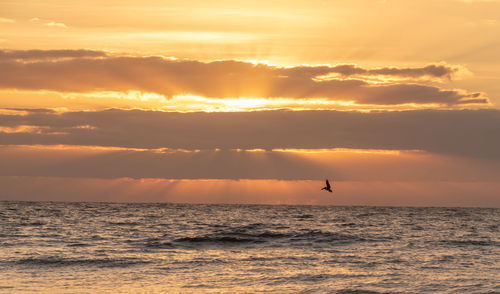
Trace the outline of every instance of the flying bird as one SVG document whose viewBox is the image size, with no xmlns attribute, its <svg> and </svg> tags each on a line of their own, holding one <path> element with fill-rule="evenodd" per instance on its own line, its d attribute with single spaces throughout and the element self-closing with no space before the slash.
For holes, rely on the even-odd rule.
<svg viewBox="0 0 500 294">
<path fill-rule="evenodd" d="M 321 189 L 321 190 L 325 190 L 331 192 L 332 192 L 330 183 L 329 182 L 327 178 L 326 180 L 326 186 Z"/>
</svg>

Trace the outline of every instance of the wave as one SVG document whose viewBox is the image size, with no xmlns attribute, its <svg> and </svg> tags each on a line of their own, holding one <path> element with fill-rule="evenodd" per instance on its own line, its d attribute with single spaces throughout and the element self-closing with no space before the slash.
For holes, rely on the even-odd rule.
<svg viewBox="0 0 500 294">
<path fill-rule="evenodd" d="M 65 246 L 72 247 L 84 247 L 91 246 L 90 244 L 84 243 L 72 243 Z"/>
<path fill-rule="evenodd" d="M 15 263 L 19 265 L 32 266 L 49 266 L 53 267 L 66 266 L 87 266 L 110 267 L 124 267 L 150 263 L 147 261 L 135 258 L 107 258 L 85 259 L 71 258 L 49 257 L 43 257 L 37 258 L 29 257 L 31 258 L 26 258 L 15 261 Z"/>
<path fill-rule="evenodd" d="M 298 215 L 294 217 L 297 219 L 313 219 L 314 217 L 313 215 L 309 214 L 301 214 L 303 215 Z"/>
<path fill-rule="evenodd" d="M 170 242 L 163 242 L 161 239 L 153 238 L 151 239 L 146 240 L 145 246 L 146 248 L 159 249 L 168 249 L 175 248 L 175 246 Z"/>
<path fill-rule="evenodd" d="M 143 225 L 142 223 L 134 222 L 108 222 L 109 225 L 116 226 L 138 226 Z"/>
<path fill-rule="evenodd" d="M 47 224 L 46 222 L 40 221 L 35 221 L 31 222 L 21 223 L 17 224 L 20 226 L 43 226 Z"/>
<path fill-rule="evenodd" d="M 454 245 L 459 246 L 496 246 L 498 245 L 497 242 L 488 240 L 442 240 L 441 243 L 446 244 Z"/>
<path fill-rule="evenodd" d="M 266 241 L 252 238 L 237 237 L 231 236 L 201 236 L 199 237 L 187 237 L 175 239 L 175 242 L 180 243 L 223 243 L 227 244 L 232 243 L 261 243 Z"/>
<path fill-rule="evenodd" d="M 345 289 L 335 292 L 338 294 L 380 294 L 384 292 L 371 291 L 371 290 L 353 289 Z"/>
<path fill-rule="evenodd" d="M 383 237 L 367 239 L 352 235 L 335 232 L 331 232 L 319 230 L 307 230 L 296 232 L 287 232 L 265 231 L 248 232 L 237 228 L 236 230 L 226 231 L 196 236 L 182 237 L 174 239 L 171 243 L 162 243 L 159 241 L 147 242 L 147 246 L 160 247 L 168 247 L 176 244 L 225 245 L 250 244 L 255 244 L 269 242 L 281 242 L 293 246 L 294 244 L 301 245 L 305 242 L 337 244 L 339 245 L 348 243 L 377 241 L 384 240 Z"/>
</svg>

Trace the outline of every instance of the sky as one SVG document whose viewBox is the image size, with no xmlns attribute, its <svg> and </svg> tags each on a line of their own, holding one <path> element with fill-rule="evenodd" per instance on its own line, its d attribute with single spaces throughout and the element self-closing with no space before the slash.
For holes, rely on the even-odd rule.
<svg viewBox="0 0 500 294">
<path fill-rule="evenodd" d="M 500 0 L 402 0 L 176 1 L 122 1 L 0 0 L 0 200 L 103 201 L 142 202 L 355 205 L 500 207 Z M 325 178 L 333 182 L 333 193 L 321 191 Z"/>
</svg>

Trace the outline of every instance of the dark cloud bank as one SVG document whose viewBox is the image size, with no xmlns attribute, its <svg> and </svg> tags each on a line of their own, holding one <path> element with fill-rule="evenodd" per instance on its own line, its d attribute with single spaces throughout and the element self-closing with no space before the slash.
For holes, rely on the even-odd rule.
<svg viewBox="0 0 500 294">
<path fill-rule="evenodd" d="M 270 98 L 281 97 L 302 99 L 307 98 L 325 98 L 335 100 L 354 101 L 358 103 L 389 105 L 411 103 L 421 104 L 436 103 L 445 105 L 478 104 L 488 103 L 488 99 L 482 92 L 471 93 L 463 90 L 447 89 L 419 83 L 422 78 L 446 80 L 451 78 L 460 70 L 456 67 L 444 64 L 433 64 L 418 68 L 401 68 L 389 67 L 373 69 L 367 69 L 348 64 L 333 66 L 310 66 L 280 67 L 229 60 L 204 63 L 199 61 L 166 59 L 161 57 L 138 57 L 110 55 L 102 51 L 79 50 L 63 50 L 47 51 L 34 50 L 30 51 L 0 51 L 0 88 L 9 89 L 38 90 L 49 90 L 66 92 L 127 91 L 134 90 L 157 93 L 170 97 L 181 94 L 191 94 L 216 98 L 239 97 L 261 97 Z M 398 82 L 372 84 L 359 75 L 396 77 L 406 79 Z M 332 75 L 337 74 L 325 80 L 317 77 Z"/>
<path fill-rule="evenodd" d="M 113 146 L 132 148 L 169 148 L 193 150 L 198 149 L 260 149 L 299 148 L 310 149 L 335 148 L 422 150 L 435 153 L 482 158 L 500 159 L 500 110 L 463 110 L 459 111 L 439 110 L 430 110 L 362 113 L 358 112 L 323 111 L 275 111 L 228 113 L 174 113 L 133 110 L 115 110 L 88 112 L 68 112 L 60 114 L 47 110 L 29 111 L 28 115 L 0 115 L 0 126 L 11 128 L 24 125 L 43 127 L 40 133 L 12 133 L 0 132 L 0 144 L 49 144 Z M 79 126 L 90 126 L 87 128 L 75 128 Z"/>
</svg>

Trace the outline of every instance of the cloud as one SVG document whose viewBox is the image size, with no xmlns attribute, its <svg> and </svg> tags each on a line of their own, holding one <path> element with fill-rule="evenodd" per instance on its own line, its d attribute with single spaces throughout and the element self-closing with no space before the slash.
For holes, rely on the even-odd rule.
<svg viewBox="0 0 500 294">
<path fill-rule="evenodd" d="M 443 64 L 434 64 L 419 68 L 392 68 L 364 69 L 353 65 L 280 67 L 229 60 L 204 63 L 190 60 L 176 60 L 154 57 L 111 56 L 105 53 L 91 52 L 101 58 L 78 57 L 77 50 L 73 59 L 53 60 L 44 60 L 27 63 L 20 59 L 12 60 L 5 58 L 0 63 L 0 88 L 9 89 L 38 90 L 50 90 L 63 92 L 130 91 L 140 91 L 160 94 L 168 97 L 189 94 L 213 98 L 235 98 L 239 97 L 256 98 L 324 98 L 332 100 L 353 101 L 362 104 L 371 104 L 392 105 L 413 103 L 418 104 L 460 105 L 465 104 L 485 104 L 489 102 L 485 94 L 477 92 L 473 93 L 456 89 L 443 89 L 433 85 L 418 83 L 423 79 L 451 79 L 460 71 L 460 67 Z M 390 81 L 373 83 L 368 77 L 393 77 Z M 12 51 L 6 54 L 17 55 L 27 53 Z M 46 54 L 57 58 L 57 52 L 51 51 Z M 333 73 L 341 77 L 332 77 Z M 71 55 L 70 50 L 66 54 Z"/>
<path fill-rule="evenodd" d="M 66 24 L 65 24 L 61 22 L 56 22 L 52 20 L 46 20 L 46 21 L 43 25 L 47 27 L 52 27 L 67 28 Z M 34 17 L 29 20 L 31 22 L 37 23 L 41 21 L 42 21 L 42 19 L 38 17 Z"/>
<path fill-rule="evenodd" d="M 500 110 L 465 110 L 461 111 L 427 110 L 392 112 L 373 112 L 369 113 L 328 111 L 269 111 L 234 113 L 180 113 L 131 110 L 133 111 L 116 110 L 56 113 L 49 110 L 22 110 L 22 115 L 14 113 L 0 112 L 0 126 L 13 129 L 19 126 L 27 126 L 38 127 L 39 133 L 21 132 L 14 133 L 0 132 L 0 144 L 48 144 L 111 146 L 129 148 L 166 148 L 191 150 L 202 149 L 264 149 L 268 150 L 285 148 L 306 149 L 341 148 L 403 150 L 420 150 L 435 153 L 483 158 L 500 158 Z"/>
<path fill-rule="evenodd" d="M 457 0 L 458 2 L 473 3 L 489 2 L 500 2 L 500 0 Z"/>
<path fill-rule="evenodd" d="M 412 151 L 398 152 L 386 152 L 376 151 L 366 152 L 343 150 L 325 150 L 320 152 L 283 150 L 266 151 L 262 150 L 201 150 L 197 151 L 179 150 L 157 150 L 117 148 L 107 148 L 91 146 L 40 146 L 10 145 L 0 147 L 0 160 L 2 164 L 0 176 L 33 176 L 99 178 L 157 178 L 180 179 L 269 179 L 292 180 L 310 180 L 334 177 L 336 181 L 467 181 L 471 182 L 484 181 L 500 181 L 500 160 L 488 162 L 478 159 L 454 157 Z"/>
<path fill-rule="evenodd" d="M 0 17 L 0 23 L 13 23 L 16 22 L 12 19 L 8 18 Z"/>
<path fill-rule="evenodd" d="M 22 126 L 10 127 L 4 127 L 0 126 L 0 133 L 36 133 L 41 134 L 43 129 L 43 127 L 35 126 L 30 126 L 20 125 Z"/>
<path fill-rule="evenodd" d="M 366 69 L 358 67 L 353 64 L 338 65 L 333 67 L 328 67 L 329 74 L 335 73 L 345 77 L 354 77 L 363 79 L 372 76 L 385 76 L 387 79 L 391 77 L 400 79 L 431 80 L 450 80 L 459 73 L 467 70 L 460 66 L 454 66 L 443 63 L 439 64 L 430 64 L 420 68 L 406 68 L 388 67 L 373 69 Z M 332 77 L 338 77 L 336 74 Z"/>
<path fill-rule="evenodd" d="M 45 60 L 55 61 L 63 59 L 73 59 L 96 58 L 103 57 L 107 56 L 107 53 L 102 51 L 97 51 L 91 50 L 82 49 L 78 50 L 0 50 L 0 62 L 5 62 L 9 61 L 13 62 L 29 62 Z"/>
<path fill-rule="evenodd" d="M 54 27 L 67 28 L 66 24 L 57 22 L 50 20 L 45 20 L 48 22 L 43 23 L 43 26 Z M 34 17 L 29 20 L 30 22 L 37 23 L 42 21 L 43 20 L 38 17 Z"/>
<path fill-rule="evenodd" d="M 52 21 L 49 22 L 44 24 L 44 26 L 54 27 L 67 28 L 67 26 L 63 23 L 59 23 Z"/>
</svg>

